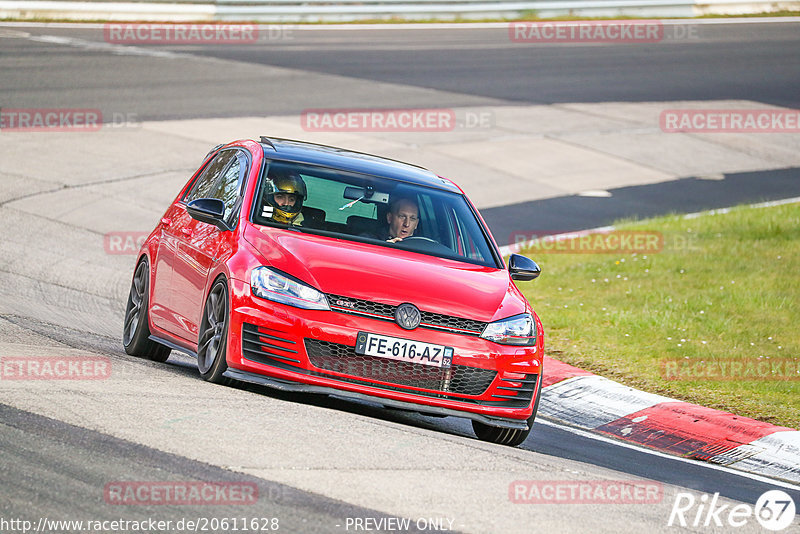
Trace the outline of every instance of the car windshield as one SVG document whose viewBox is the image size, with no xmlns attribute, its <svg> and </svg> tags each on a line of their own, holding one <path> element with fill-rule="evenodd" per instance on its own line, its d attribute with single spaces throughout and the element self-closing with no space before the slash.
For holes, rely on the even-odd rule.
<svg viewBox="0 0 800 534">
<path fill-rule="evenodd" d="M 250 219 L 260 225 L 287 227 L 306 232 L 400 248 L 424 254 L 496 268 L 501 267 L 483 227 L 467 200 L 459 194 L 390 179 L 323 167 L 275 161 L 269 163 L 260 181 Z"/>
</svg>

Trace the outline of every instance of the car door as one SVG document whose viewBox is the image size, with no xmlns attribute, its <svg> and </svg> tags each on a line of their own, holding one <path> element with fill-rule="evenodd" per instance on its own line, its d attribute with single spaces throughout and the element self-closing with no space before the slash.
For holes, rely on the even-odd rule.
<svg viewBox="0 0 800 534">
<path fill-rule="evenodd" d="M 222 200 L 225 205 L 225 220 L 233 229 L 237 220 L 250 160 L 246 152 L 240 149 L 229 149 L 221 152 L 212 164 L 208 174 L 191 189 L 184 198 L 175 224 L 177 231 L 177 243 L 171 284 L 172 288 L 170 300 L 177 328 L 174 333 L 189 341 L 196 341 L 205 296 L 204 292 L 209 272 L 219 261 L 220 247 L 224 245 L 231 232 L 213 225 L 192 219 L 186 210 L 186 204 L 198 198 L 213 198 Z"/>
<path fill-rule="evenodd" d="M 228 152 L 221 152 L 200 172 L 184 197 L 172 204 L 160 221 L 161 236 L 154 261 L 155 271 L 152 303 L 150 312 L 151 320 L 155 326 L 171 333 L 180 335 L 184 329 L 174 310 L 174 293 L 173 280 L 174 266 L 178 252 L 180 237 L 191 231 L 187 226 L 191 220 L 186 212 L 185 199 L 189 194 L 202 194 L 211 189 L 214 182 L 227 167 L 235 154 Z"/>
<path fill-rule="evenodd" d="M 178 204 L 174 203 L 168 209 L 159 222 L 160 235 L 155 256 L 152 260 L 153 278 L 153 283 L 149 314 L 150 319 L 154 326 L 172 332 L 174 331 L 175 320 L 170 307 L 170 301 L 173 266 L 177 244 L 177 238 L 173 224 L 181 210 Z"/>
</svg>

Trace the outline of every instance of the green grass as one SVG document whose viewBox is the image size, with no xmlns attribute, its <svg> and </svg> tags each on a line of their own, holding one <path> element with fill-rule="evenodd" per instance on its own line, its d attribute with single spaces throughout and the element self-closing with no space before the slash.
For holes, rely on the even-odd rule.
<svg viewBox="0 0 800 534">
<path fill-rule="evenodd" d="M 545 253 L 540 245 L 522 252 L 536 260 L 543 270 L 538 280 L 520 285 L 540 316 L 545 328 L 546 353 L 560 360 L 644 390 L 793 428 L 800 426 L 800 355 L 800 203 L 767 208 L 738 207 L 727 213 L 705 214 L 696 218 L 671 216 L 644 221 L 617 223 L 618 229 L 657 232 L 663 234 L 663 250 L 653 253 Z M 683 377 L 666 380 L 663 365 L 668 360 L 692 365 L 736 361 L 752 367 L 763 361 L 783 365 L 774 375 L 756 376 L 736 372 L 734 380 Z"/>
</svg>

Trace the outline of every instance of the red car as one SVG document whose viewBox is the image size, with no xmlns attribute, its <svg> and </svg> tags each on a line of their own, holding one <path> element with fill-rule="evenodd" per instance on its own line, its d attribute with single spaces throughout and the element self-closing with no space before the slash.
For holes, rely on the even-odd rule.
<svg viewBox="0 0 800 534">
<path fill-rule="evenodd" d="M 543 340 L 541 321 L 512 280 L 532 280 L 541 272 L 535 261 L 513 254 L 506 265 L 480 214 L 457 185 L 422 168 L 366 154 L 302 142 L 262 137 L 260 141 L 243 140 L 214 148 L 175 199 L 139 252 L 125 315 L 123 342 L 127 353 L 165 362 L 172 348 L 196 356 L 202 379 L 217 383 L 245 381 L 281 389 L 372 400 L 386 406 L 428 414 L 468 417 L 479 439 L 515 446 L 527 439 L 536 413 L 542 384 Z"/>
</svg>

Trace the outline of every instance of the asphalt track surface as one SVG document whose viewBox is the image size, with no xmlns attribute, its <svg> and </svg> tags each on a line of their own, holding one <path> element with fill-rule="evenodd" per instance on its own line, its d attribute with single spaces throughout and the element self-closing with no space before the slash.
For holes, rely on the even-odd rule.
<svg viewBox="0 0 800 534">
<path fill-rule="evenodd" d="M 622 219 L 642 219 L 675 213 L 691 213 L 745 204 L 800 197 L 800 169 L 791 168 L 771 171 L 726 174 L 718 180 L 687 178 L 654 184 L 608 189 L 609 197 L 594 197 L 575 195 L 538 200 L 481 210 L 483 216 L 499 243 L 514 243 L 514 234 L 541 236 L 606 226 Z"/>
<path fill-rule="evenodd" d="M 126 59 L 121 69 L 119 58 L 131 52 L 108 50 L 103 29 L 20 28 L 34 36 L 47 35 L 45 41 L 3 39 L 4 70 L 13 75 L 0 78 L 1 107 L 49 107 L 55 101 L 63 107 L 100 108 L 106 118 L 131 114 L 142 120 L 296 114 L 310 108 L 416 107 L 659 101 L 748 100 L 795 109 L 800 108 L 800 54 L 800 23 L 762 24 L 667 24 L 662 42 L 629 44 L 552 44 L 511 42 L 506 27 L 486 29 L 386 29 L 332 30 L 271 26 L 260 29 L 258 42 L 245 45 L 141 45 L 140 50 L 177 54 L 167 67 L 154 61 Z M 800 196 L 800 168 L 773 171 L 729 174 L 717 182 L 691 176 L 655 185 L 634 186 L 612 191 L 613 198 L 606 200 L 567 196 L 562 198 L 510 204 L 482 211 L 499 244 L 507 244 L 515 231 L 547 233 L 602 226 L 622 218 L 640 218 Z M 180 60 L 181 54 L 225 60 L 226 68 L 214 61 L 205 65 Z M 272 76 L 248 72 L 248 65 L 278 68 Z M 339 86 L 336 79 L 363 79 L 364 84 Z M 48 40 L 54 37 L 75 40 L 70 46 Z"/>
<path fill-rule="evenodd" d="M 456 518 L 455 530 L 522 532 L 538 527 L 569 531 L 676 531 L 665 525 L 677 491 L 714 494 L 753 505 L 760 494 L 777 486 L 730 471 L 655 454 L 541 422 L 518 451 L 475 442 L 468 423 L 454 418 L 437 419 L 324 397 L 288 395 L 261 388 L 217 388 L 199 381 L 192 360 L 174 354 L 166 365 L 157 365 L 125 356 L 114 333 L 121 320 L 125 287 L 47 296 L 60 285 L 36 275 L 35 257 L 21 250 L 20 261 L 31 261 L 28 278 L 16 276 L 8 262 L 3 269 L 6 301 L 0 322 L 5 342 L 41 350 L 68 349 L 109 356 L 127 380 L 112 383 L 119 391 L 66 395 L 52 406 L 45 390 L 40 403 L 22 389 L 3 396 L 10 401 L 0 407 L 1 517 L 124 519 L 152 517 L 177 520 L 189 516 L 280 516 L 283 532 L 342 532 L 346 517 L 389 517 L 376 509 L 416 510 L 415 518 L 442 512 Z M 119 56 L 86 44 L 103 41 L 96 30 L 27 28 L 23 31 L 72 38 L 71 45 L 15 39 L 0 39 L 4 66 L 13 66 L 13 74 L 0 77 L 3 107 L 71 106 L 135 112 L 144 120 L 296 113 L 309 107 L 502 105 L 514 102 L 545 103 L 738 98 L 798 108 L 800 30 L 795 24 L 701 27 L 702 39 L 651 46 L 541 46 L 509 44 L 505 31 L 296 31 L 292 40 L 239 47 L 158 47 L 174 53 L 200 55 L 237 63 L 236 76 L 214 76 L 221 63 L 202 65 L 177 59 L 164 71 L 145 54 L 117 69 Z M 690 178 L 679 188 L 672 184 L 614 189 L 614 203 L 593 209 L 594 198 L 572 197 L 536 201 L 535 210 L 551 217 L 526 222 L 526 228 L 573 229 L 600 226 L 620 216 L 657 214 L 680 208 L 691 211 L 750 201 L 797 196 L 797 173 L 790 170 L 707 181 Z M 480 521 L 457 516 L 471 502 L 453 488 L 460 485 L 479 502 L 480 492 L 497 487 L 496 473 L 511 469 L 507 465 L 520 466 L 501 479 L 500 489 L 519 478 L 598 480 L 612 478 L 653 480 L 665 484 L 665 501 L 657 507 L 535 506 L 509 517 L 493 517 L 489 508 Z M 101 500 L 105 482 L 126 479 L 243 481 L 258 484 L 262 497 L 255 508 L 114 507 Z M 247 78 L 248 63 L 363 79 L 363 89 L 342 93 L 314 84 L 316 79 L 275 73 L 280 81 Z M 164 394 L 164 410 L 178 406 L 197 413 L 197 425 L 185 433 L 166 433 L 158 425 L 159 396 L 174 389 L 176 398 Z M 405 482 L 419 494 L 437 494 L 424 486 L 446 477 L 438 483 L 454 492 L 424 505 L 391 507 L 387 502 L 401 498 L 391 485 Z M 520 212 L 508 207 L 484 212 L 497 234 L 512 228 L 518 219 L 505 220 L 507 214 L 531 213 L 528 204 Z M 237 443 L 279 443 L 252 453 L 252 464 L 243 463 Z M 73 327 L 51 307 L 64 302 L 84 322 Z M 694 205 L 669 195 L 686 187 L 693 192 Z M 366 469 L 355 460 L 371 454 L 384 462 Z M 580 206 L 581 219 L 558 220 L 559 213 Z M 371 478 L 376 484 L 347 491 L 335 488 Z M 282 446 L 281 434 L 304 437 L 304 441 Z M 246 421 L 229 419 L 233 405 Z M 3 224 L 4 233 L 29 219 Z M 787 492 L 800 504 L 800 490 L 786 488 Z M 26 410 L 11 406 L 19 401 L 37 409 Z M 434 474 L 422 476 L 413 467 L 418 465 Z M 741 532 L 759 531 L 751 524 Z"/>
<path fill-rule="evenodd" d="M 686 37 L 669 37 L 677 29 L 667 25 L 663 42 L 628 44 L 552 44 L 510 42 L 507 28 L 453 30 L 429 29 L 306 30 L 296 26 L 284 31 L 264 29 L 256 43 L 241 45 L 142 45 L 147 49 L 224 59 L 244 64 L 297 69 L 304 72 L 341 76 L 364 80 L 363 87 L 343 93 L 330 83 L 318 84 L 314 78 L 259 77 L 244 70 L 234 74 L 212 63 L 199 68 L 196 63 L 173 61 L 166 70 L 149 61 L 126 61 L 120 70 L 119 55 L 85 45 L 65 46 L 61 43 L 3 39 L 3 53 L 20 61 L 7 64 L 14 76 L 3 76 L 0 82 L 4 106 L 41 106 L 57 101 L 67 106 L 134 112 L 140 120 L 294 114 L 311 107 L 418 106 L 411 92 L 386 90 L 377 82 L 457 93 L 461 98 L 448 95 L 448 105 L 483 104 L 670 101 L 693 100 L 751 100 L 791 108 L 800 107 L 797 81 L 800 77 L 800 30 L 797 22 L 772 24 L 679 25 Z M 70 38 L 105 45 L 103 29 L 25 28 L 20 29 L 31 34 Z M 426 105 L 439 105 L 436 95 L 425 93 Z"/>
<path fill-rule="evenodd" d="M 371 81 L 399 83 L 508 101 L 541 104 L 585 102 L 732 99 L 750 99 L 757 95 L 759 101 L 792 108 L 800 105 L 800 95 L 792 88 L 800 72 L 800 59 L 784 53 L 800 45 L 797 23 L 771 25 L 769 30 L 757 27 L 682 25 L 666 27 L 663 42 L 636 45 L 588 46 L 511 42 L 506 28 L 452 31 L 418 29 L 407 31 L 361 31 L 354 40 L 353 34 L 316 32 L 294 45 L 242 49 L 210 48 L 206 53 L 218 57 L 360 78 Z"/>
</svg>

